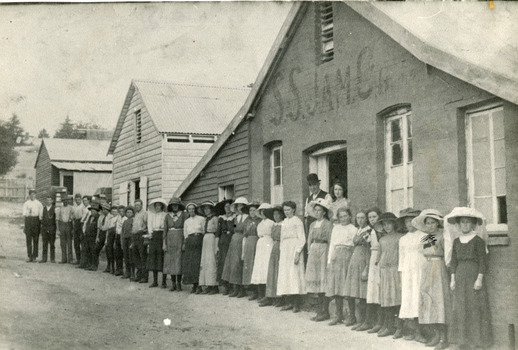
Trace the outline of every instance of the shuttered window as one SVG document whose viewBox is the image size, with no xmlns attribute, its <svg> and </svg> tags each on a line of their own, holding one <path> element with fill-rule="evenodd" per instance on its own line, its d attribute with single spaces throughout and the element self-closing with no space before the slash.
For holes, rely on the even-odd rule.
<svg viewBox="0 0 518 350">
<path fill-rule="evenodd" d="M 141 110 L 137 110 L 135 113 L 135 123 L 136 139 L 136 143 L 141 143 L 142 135 L 142 123 Z"/>
<path fill-rule="evenodd" d="M 320 19 L 320 28 L 321 50 L 321 62 L 327 62 L 332 60 L 334 56 L 334 36 L 333 32 L 334 28 L 333 17 L 333 2 L 320 2 L 318 6 L 319 6 Z"/>
</svg>

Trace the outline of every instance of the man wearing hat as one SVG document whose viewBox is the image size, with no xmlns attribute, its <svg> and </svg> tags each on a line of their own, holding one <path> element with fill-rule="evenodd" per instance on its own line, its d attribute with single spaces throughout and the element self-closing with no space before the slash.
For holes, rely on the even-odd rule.
<svg viewBox="0 0 518 350">
<path fill-rule="evenodd" d="M 61 250 L 62 254 L 62 258 L 60 263 L 73 263 L 72 242 L 72 231 L 73 209 L 69 204 L 70 199 L 66 196 L 63 196 L 62 201 L 64 205 L 56 210 L 56 217 L 57 225 L 59 232 Z"/>
<path fill-rule="evenodd" d="M 106 202 L 101 202 L 101 212 L 98 219 L 95 255 L 94 267 L 96 271 L 99 264 L 99 257 L 102 250 L 106 242 L 107 231 L 109 226 L 111 217 L 110 212 L 111 206 Z M 107 265 L 107 269 L 109 272 L 109 268 Z"/>
<path fill-rule="evenodd" d="M 319 198 L 324 199 L 329 205 L 332 201 L 332 197 L 326 192 L 320 189 L 320 180 L 316 173 L 310 173 L 307 177 L 308 186 L 309 190 L 309 195 L 306 199 L 305 204 L 305 210 L 304 217 L 306 242 L 308 237 L 310 225 L 317 219 L 312 216 L 311 208 L 310 208 L 309 204 Z M 304 261 L 307 262 L 308 247 L 305 244 L 304 251 Z"/>
<path fill-rule="evenodd" d="M 137 270 L 137 280 L 142 283 L 148 283 L 148 272 L 146 268 L 147 258 L 147 250 L 144 244 L 144 239 L 142 236 L 147 233 L 147 212 L 143 208 L 143 204 L 142 200 L 138 199 L 134 201 L 134 207 L 135 211 L 133 219 L 132 232 L 132 238 L 134 243 L 133 250 L 135 261 L 135 267 Z"/>
<path fill-rule="evenodd" d="M 96 240 L 98 229 L 98 223 L 100 207 L 99 203 L 96 201 L 92 201 L 90 208 L 90 214 L 85 222 L 85 227 L 84 231 L 82 260 L 80 266 L 80 267 L 88 270 L 95 271 L 97 268 L 95 264 L 96 262 Z"/>
<path fill-rule="evenodd" d="M 73 246 L 75 251 L 76 257 L 75 264 L 79 264 L 81 257 L 81 245 L 80 245 L 82 233 L 82 224 L 81 219 L 86 215 L 88 210 L 83 203 L 82 198 L 80 193 L 76 193 L 74 197 L 73 216 Z"/>
<path fill-rule="evenodd" d="M 43 207 L 43 211 L 41 223 L 41 231 L 43 244 L 42 257 L 39 263 L 43 263 L 47 262 L 48 252 L 48 248 L 50 244 L 50 256 L 51 262 L 55 263 L 55 250 L 56 228 L 56 223 L 55 206 L 52 200 L 52 196 L 50 194 L 45 197 L 45 206 Z"/>
<path fill-rule="evenodd" d="M 43 211 L 43 206 L 40 201 L 36 200 L 36 192 L 32 188 L 29 192 L 29 199 L 24 203 L 23 208 L 23 214 L 25 222 L 24 228 L 24 232 L 26 236 L 26 241 L 28 258 L 27 262 L 34 262 L 38 255 L 38 245 L 40 230 L 40 220 L 42 219 Z"/>
</svg>

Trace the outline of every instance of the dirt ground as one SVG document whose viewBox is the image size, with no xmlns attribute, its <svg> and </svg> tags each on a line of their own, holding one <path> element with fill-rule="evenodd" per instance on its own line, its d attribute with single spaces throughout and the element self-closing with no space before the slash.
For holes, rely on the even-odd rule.
<svg viewBox="0 0 518 350">
<path fill-rule="evenodd" d="M 280 312 L 278 308 L 269 307 L 261 308 L 254 302 L 217 295 L 191 295 L 187 286 L 183 292 L 171 292 L 159 288 L 149 289 L 148 285 L 132 283 L 99 271 L 93 272 L 77 269 L 72 265 L 26 263 L 25 237 L 22 231 L 21 204 L 0 203 L 0 349 L 222 349 L 426 349 L 423 345 L 408 341 L 377 337 L 369 334 L 350 331 L 343 325 L 331 327 L 326 322 L 316 323 L 309 320 L 313 314 L 309 312 Z M 59 239 L 56 243 L 56 261 L 60 259 Z M 162 321 L 168 317 L 172 324 L 166 327 Z"/>
</svg>

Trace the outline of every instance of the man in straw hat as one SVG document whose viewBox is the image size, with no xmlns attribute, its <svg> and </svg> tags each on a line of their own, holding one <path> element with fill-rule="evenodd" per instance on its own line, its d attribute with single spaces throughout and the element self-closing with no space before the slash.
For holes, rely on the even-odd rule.
<svg viewBox="0 0 518 350">
<path fill-rule="evenodd" d="M 28 258 L 27 262 L 34 262 L 38 256 L 38 245 L 40 230 L 40 222 L 42 218 L 43 212 L 43 206 L 40 201 L 36 200 L 36 193 L 34 189 L 30 189 L 29 192 L 29 199 L 24 203 L 23 208 L 23 214 L 25 222 L 24 227 L 24 232 L 26 236 L 26 242 Z"/>
</svg>

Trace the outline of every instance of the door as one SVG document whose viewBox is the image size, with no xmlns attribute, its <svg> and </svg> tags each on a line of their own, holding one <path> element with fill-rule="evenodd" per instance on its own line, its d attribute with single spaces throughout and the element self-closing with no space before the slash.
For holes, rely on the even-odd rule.
<svg viewBox="0 0 518 350">
<path fill-rule="evenodd" d="M 346 189 L 345 194 L 347 198 L 347 190 L 348 186 L 347 181 L 347 156 L 346 143 L 322 148 L 312 153 L 309 158 L 309 173 L 316 173 L 321 181 L 321 189 L 330 193 L 333 194 L 333 184 L 338 181 L 343 183 Z"/>
</svg>

